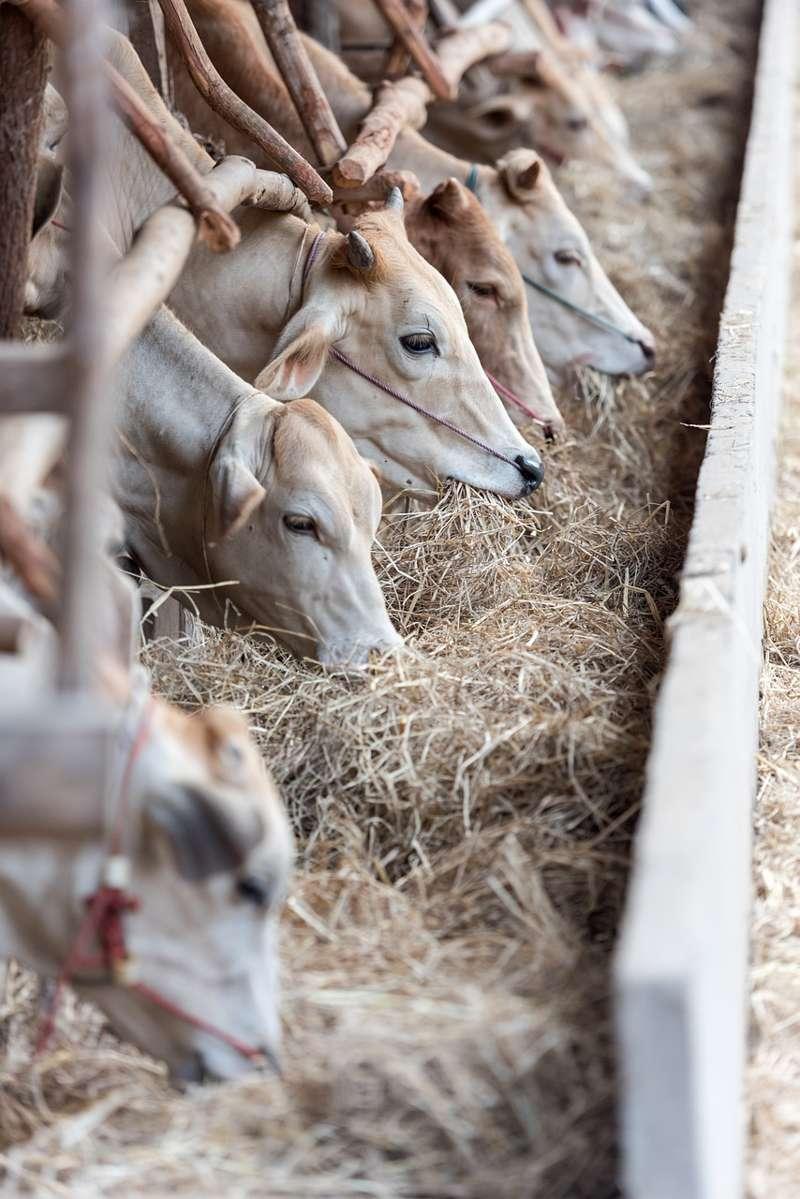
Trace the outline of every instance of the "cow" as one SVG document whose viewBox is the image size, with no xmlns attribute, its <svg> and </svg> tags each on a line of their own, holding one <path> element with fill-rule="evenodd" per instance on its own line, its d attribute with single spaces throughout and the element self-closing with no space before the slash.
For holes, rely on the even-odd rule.
<svg viewBox="0 0 800 1199">
<path fill-rule="evenodd" d="M 237 1078 L 258 1063 L 276 1063 L 280 1045 L 278 923 L 291 872 L 294 840 L 279 793 L 252 740 L 244 716 L 230 707 L 210 707 L 190 715 L 151 695 L 146 674 L 132 663 L 135 591 L 117 566 L 103 553 L 92 645 L 95 696 L 117 728 L 107 807 L 93 811 L 90 798 L 44 791 L 39 804 L 26 800 L 22 812 L 13 795 L 0 804 L 0 950 L 47 976 L 57 976 L 73 961 L 72 985 L 99 1005 L 118 1034 L 166 1061 L 177 1078 Z M 0 705 L 6 739 L 15 721 L 40 719 L 53 676 L 57 649 L 55 630 L 40 608 L 51 606 L 57 587 L 55 558 L 41 554 L 44 534 L 55 535 L 59 507 L 50 507 L 39 536 L 29 529 L 27 505 L 19 494 L 15 546 L 6 545 L 7 526 L 0 521 L 0 559 L 6 563 L 0 582 L 0 676 L 4 683 Z M 87 974 L 74 956 L 89 897 L 106 885 L 139 905 L 123 917 L 125 959 L 105 955 Z M 38 459 L 40 487 L 52 464 L 53 439 L 32 421 L 28 430 L 25 477 L 33 479 L 32 463 Z M 0 441 L 1 478 L 8 480 L 23 439 L 18 425 L 13 438 Z M 22 557 L 39 562 L 40 573 L 26 585 L 11 568 L 25 539 L 30 543 Z M 104 930 L 81 947 L 84 954 L 96 955 Z M 34 488 L 25 497 L 34 506 Z"/>
<path fill-rule="evenodd" d="M 211 624 L 266 630 L 297 653 L 330 666 L 363 666 L 372 650 L 387 650 L 401 641 L 390 620 L 371 560 L 371 548 L 381 515 L 381 492 L 375 476 L 335 418 L 307 397 L 283 405 L 242 381 L 162 307 L 127 355 L 120 372 L 119 450 L 113 473 L 114 494 L 126 518 L 126 542 L 149 578 L 164 586 L 204 588 L 189 595 L 179 590 L 178 597 Z M 208 583 L 228 584 L 208 590 Z"/>
<path fill-rule="evenodd" d="M 547 374 L 531 329 L 525 285 L 512 256 L 483 205 L 471 190 L 450 176 L 425 196 L 420 189 L 405 204 L 405 226 L 411 243 L 423 257 L 441 273 L 455 291 L 461 305 L 472 342 L 485 369 L 512 395 L 505 403 L 514 422 L 522 426 L 535 418 L 554 434 L 563 432 L 564 423 L 553 398 Z"/>
<path fill-rule="evenodd" d="M 515 150 L 494 167 L 480 167 L 446 153 L 412 130 L 403 130 L 387 163 L 390 168 L 416 173 L 424 190 L 430 191 L 451 177 L 478 188 L 478 194 L 524 277 L 559 294 L 614 327 L 601 327 L 531 286 L 528 295 L 529 318 L 535 341 L 553 383 L 563 382 L 574 364 L 590 365 L 612 375 L 639 374 L 652 368 L 655 353 L 653 335 L 628 308 L 602 269 L 579 222 L 567 207 L 541 157 L 531 150 Z M 248 104 L 265 114 L 302 153 L 313 153 L 250 9 L 236 0 L 192 0 L 192 11 L 217 68 Z M 372 104 L 371 92 L 335 57 L 311 39 L 303 40 L 345 135 L 351 140 Z M 259 160 L 258 149 L 212 114 L 176 63 L 175 80 L 177 102 L 198 132 L 209 132 L 225 140 L 229 152 L 244 153 Z"/>
<path fill-rule="evenodd" d="M 597 72 L 584 55 L 573 53 L 565 38 L 558 47 L 547 43 L 528 9 L 518 0 L 509 0 L 492 15 L 511 27 L 510 43 L 515 53 L 530 55 L 530 69 L 519 76 L 498 77 L 486 68 L 466 73 L 456 102 L 439 101 L 431 106 L 425 136 L 453 154 L 492 162 L 512 148 L 533 146 L 559 163 L 574 158 L 605 164 L 639 195 L 647 196 L 652 189 L 652 180 L 631 155 L 624 116 Z M 392 33 L 375 7 L 353 0 L 339 0 L 345 62 L 368 83 L 378 83 L 383 76 L 386 55 L 358 50 L 357 46 L 391 45 Z M 461 20 L 464 27 L 482 22 L 480 11 L 474 19 L 469 12 Z"/>
<path fill-rule="evenodd" d="M 241 215 L 242 240 L 234 251 L 216 256 L 197 246 L 169 302 L 179 316 L 230 368 L 280 401 L 313 393 L 353 436 L 360 450 L 377 465 L 385 489 L 430 491 L 432 479 L 451 477 L 514 500 L 526 495 L 542 481 L 543 467 L 537 450 L 522 438 L 485 375 L 468 335 L 461 308 L 449 284 L 410 246 L 400 212 L 391 209 L 362 217 L 350 235 L 328 234 L 319 250 L 306 222 L 292 215 L 252 210 Z M 171 187 L 120 123 L 106 170 L 111 197 L 103 223 L 120 253 L 129 246 L 140 223 L 174 193 Z M 108 55 L 202 172 L 210 170 L 213 162 L 167 111 L 126 38 L 113 35 Z M 45 254 L 32 253 L 34 272 Z"/>
</svg>

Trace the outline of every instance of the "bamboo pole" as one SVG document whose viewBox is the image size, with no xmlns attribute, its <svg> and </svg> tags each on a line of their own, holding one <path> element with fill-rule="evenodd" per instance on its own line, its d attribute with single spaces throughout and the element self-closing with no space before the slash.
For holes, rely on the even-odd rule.
<svg viewBox="0 0 800 1199">
<path fill-rule="evenodd" d="M 331 200 L 331 190 L 310 164 L 258 114 L 242 101 L 219 75 L 203 45 L 183 0 L 159 0 L 169 36 L 185 63 L 195 86 L 209 106 L 227 122 L 253 140 L 271 161 L 308 195 L 312 202 L 324 205 Z"/>
<path fill-rule="evenodd" d="M 252 0 L 256 16 L 306 132 L 322 167 L 330 167 L 345 152 L 347 145 L 305 49 L 286 0 Z"/>
</svg>

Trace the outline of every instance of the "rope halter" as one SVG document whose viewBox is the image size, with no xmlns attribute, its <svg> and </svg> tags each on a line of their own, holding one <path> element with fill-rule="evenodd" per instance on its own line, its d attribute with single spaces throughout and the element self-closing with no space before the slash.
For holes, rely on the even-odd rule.
<svg viewBox="0 0 800 1199">
<path fill-rule="evenodd" d="M 627 332 L 606 318 L 579 305 L 547 286 L 538 282 L 523 272 L 519 273 L 527 286 L 545 296 L 552 301 L 579 316 L 584 320 L 608 332 L 618 335 L 630 343 L 639 344 L 639 338 Z M 480 201 L 478 186 L 478 165 L 473 163 L 470 167 L 464 184 L 476 197 Z"/>
<path fill-rule="evenodd" d="M 515 467 L 522 476 L 528 493 L 538 487 L 544 477 L 541 468 L 533 465 L 521 454 L 511 457 L 471 434 L 454 423 L 424 407 L 378 377 L 365 370 L 347 355 L 334 347 L 329 347 L 329 357 L 394 399 L 436 424 L 442 427 L 496 459 Z M 302 283 L 304 288 L 312 266 L 317 257 L 320 244 L 326 233 L 321 230 L 315 237 L 303 268 Z M 532 414 L 522 402 L 515 401 L 536 420 L 547 428 L 548 423 Z M 487 376 L 497 390 L 497 383 Z"/>
<path fill-rule="evenodd" d="M 148 693 L 145 679 L 140 712 L 136 712 L 136 691 L 133 696 L 124 720 L 118 745 L 117 781 L 111 786 L 109 807 L 111 815 L 106 856 L 99 885 L 85 900 L 85 913 L 59 972 L 53 994 L 38 1030 L 34 1052 L 37 1057 L 44 1051 L 53 1033 L 57 1011 L 65 987 L 73 982 L 120 986 L 136 993 L 153 1005 L 225 1044 L 255 1065 L 264 1065 L 269 1058 L 262 1049 L 248 1044 L 170 1000 L 159 991 L 135 979 L 135 962 L 127 949 L 125 917 L 140 908 L 140 900 L 130 891 L 131 861 L 122 844 L 128 830 L 131 782 L 135 766 L 151 737 L 155 703 Z M 80 977 L 84 971 L 93 971 L 90 977 Z"/>
</svg>

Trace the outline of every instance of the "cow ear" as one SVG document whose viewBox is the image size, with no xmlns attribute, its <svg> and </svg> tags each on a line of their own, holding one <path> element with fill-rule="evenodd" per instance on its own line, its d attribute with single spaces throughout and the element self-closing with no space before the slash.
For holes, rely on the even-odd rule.
<svg viewBox="0 0 800 1199">
<path fill-rule="evenodd" d="M 542 161 L 532 150 L 509 154 L 498 163 L 497 167 L 505 186 L 511 197 L 523 203 L 530 200 L 534 195 L 541 172 Z"/>
<path fill-rule="evenodd" d="M 41 155 L 37 167 L 34 208 L 31 237 L 35 237 L 53 218 L 58 210 L 63 195 L 63 166 L 49 157 Z"/>
<path fill-rule="evenodd" d="M 425 207 L 432 216 L 449 223 L 455 223 L 462 219 L 469 206 L 469 197 L 466 189 L 456 179 L 451 177 L 439 184 L 425 200 Z"/>
<path fill-rule="evenodd" d="M 160 789 L 148 798 L 144 811 L 148 822 L 166 838 L 179 873 L 188 880 L 195 881 L 240 868 L 265 836 L 265 828 L 261 815 L 255 807 L 223 798 L 212 786 L 176 783 Z"/>
<path fill-rule="evenodd" d="M 267 494 L 264 488 L 249 468 L 234 451 L 217 456 L 210 472 L 211 499 L 207 527 L 207 543 L 210 547 L 239 531 Z"/>
<path fill-rule="evenodd" d="M 286 401 L 307 396 L 316 383 L 326 364 L 332 336 L 321 324 L 315 324 L 306 329 L 290 342 L 260 373 L 254 382 L 256 387 L 276 399 Z"/>
</svg>

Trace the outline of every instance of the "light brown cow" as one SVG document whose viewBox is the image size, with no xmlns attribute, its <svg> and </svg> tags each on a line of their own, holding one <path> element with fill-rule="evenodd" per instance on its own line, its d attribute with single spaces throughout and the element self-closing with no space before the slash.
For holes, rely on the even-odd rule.
<svg viewBox="0 0 800 1199">
<path fill-rule="evenodd" d="M 123 917 L 128 952 L 124 982 L 93 966 L 89 980 L 79 967 L 72 982 L 103 1009 L 116 1031 L 149 1052 L 166 1059 L 177 1076 L 197 1077 L 201 1071 L 234 1078 L 254 1065 L 226 1039 L 233 1037 L 274 1061 L 279 1047 L 278 918 L 292 865 L 292 837 L 282 802 L 240 713 L 226 707 L 209 708 L 191 716 L 149 694 L 145 673 L 130 665 L 135 596 L 129 581 L 107 560 L 94 630 L 98 693 L 108 715 L 118 723 L 116 773 L 120 789 L 110 791 L 107 832 L 119 822 L 121 845 L 130 862 L 130 879 L 120 862 L 108 864 L 108 845 L 88 831 L 104 821 L 100 812 L 87 812 L 84 835 L 74 835 L 82 820 L 71 812 L 62 831 L 62 812 L 49 791 L 41 796 L 42 810 L 23 814 L 24 833 L 0 813 L 0 952 L 15 956 L 44 975 L 57 975 L 69 956 L 86 915 L 86 898 L 104 882 L 124 887 L 141 905 Z M 32 600 L 49 604 L 56 589 L 52 558 L 40 556 L 40 542 L 23 523 L 14 532 L 32 542 L 24 558 L 36 557 L 41 569 L 32 597 L 6 567 L 0 582 L 0 626 L 15 633 L 0 644 L 0 719 L 7 739 L 9 721 L 40 718 L 55 666 L 56 640 L 52 626 L 34 607 Z M 40 484 L 51 460 L 50 442 L 31 424 L 28 464 L 39 454 Z M 0 465 L 7 465 L 20 443 L 19 428 L 13 442 L 2 442 Z M 15 558 L 3 540 L 6 528 L 0 524 L 0 559 Z M 216 1028 L 217 1034 L 193 1023 L 194 1016 Z M 92 942 L 83 951 L 95 954 Z"/>
<path fill-rule="evenodd" d="M 545 368 L 531 332 L 526 288 L 510 252 L 498 234 L 496 226 L 474 193 L 452 177 L 437 185 L 427 196 L 419 195 L 406 202 L 405 221 L 409 238 L 419 253 L 447 279 L 458 297 L 463 310 L 469 334 L 485 369 L 523 404 L 522 408 L 512 399 L 506 399 L 506 407 L 517 425 L 529 424 L 532 415 L 554 432 L 562 432 L 564 423 L 553 399 Z"/>
<path fill-rule="evenodd" d="M 173 307 L 205 344 L 242 377 L 267 389 L 277 399 L 295 398 L 311 391 L 353 436 L 360 451 L 377 465 L 383 485 L 394 491 L 410 488 L 429 492 L 434 479 L 451 477 L 513 499 L 530 493 L 544 474 L 538 452 L 521 437 L 484 373 L 468 335 L 459 303 L 448 284 L 409 244 L 400 214 L 390 212 L 367 216 L 349 238 L 331 233 L 316 253 L 307 223 L 290 215 L 253 210 L 241 217 L 242 241 L 232 252 L 217 256 L 197 246 L 170 301 Z M 171 196 L 171 188 L 120 123 L 107 167 L 110 196 L 104 223 L 118 250 L 127 248 L 142 221 Z M 168 113 L 127 40 L 118 35 L 111 40 L 111 58 L 201 170 L 211 169 L 211 160 Z M 360 374 L 344 366 L 334 349 L 362 369 Z"/>
<path fill-rule="evenodd" d="M 651 368 L 654 357 L 654 336 L 635 318 L 606 276 L 578 222 L 564 202 L 539 156 L 531 151 L 517 151 L 496 167 L 480 167 L 479 195 L 523 275 L 558 292 L 563 287 L 566 298 L 614 325 L 619 332 L 603 329 L 537 291 L 528 290 L 528 311 L 534 339 L 552 379 L 560 382 L 573 364 L 592 365 L 611 374 L 637 374 Z M 302 153 L 312 153 L 282 81 L 276 71 L 249 5 L 233 0 L 192 0 L 191 6 L 205 42 L 221 73 L 249 105 L 265 114 Z M 335 56 L 308 38 L 305 44 L 344 133 L 351 140 L 372 103 L 371 93 Z M 464 182 L 474 176 L 473 164 L 446 153 L 415 132 L 408 129 L 401 134 L 387 165 L 414 172 L 427 192 L 451 177 Z M 224 138 L 229 152 L 245 153 L 259 160 L 258 150 L 210 112 L 176 63 L 175 83 L 179 106 L 185 110 L 194 129 Z"/>
<path fill-rule="evenodd" d="M 121 372 L 120 453 L 113 479 L 115 495 L 126 517 L 128 543 L 149 577 L 164 586 L 205 588 L 211 581 L 228 585 L 178 596 L 213 624 L 259 628 L 272 633 L 296 652 L 329 665 L 362 665 L 372 650 L 388 649 L 401 641 L 389 619 L 371 559 L 371 548 L 381 515 L 381 495 L 374 475 L 338 422 L 308 398 L 283 405 L 242 382 L 162 307 L 130 352 Z"/>
</svg>

